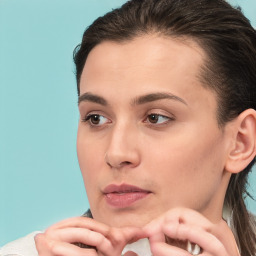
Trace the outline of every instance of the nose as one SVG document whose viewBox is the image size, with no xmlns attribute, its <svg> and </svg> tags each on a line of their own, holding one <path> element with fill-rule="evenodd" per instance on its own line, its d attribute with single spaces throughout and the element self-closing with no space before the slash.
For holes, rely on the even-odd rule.
<svg viewBox="0 0 256 256">
<path fill-rule="evenodd" d="M 121 169 L 127 167 L 132 168 L 138 166 L 140 162 L 140 156 L 138 146 L 138 142 L 137 137 L 138 131 L 136 131 L 136 127 L 131 127 L 131 125 L 120 124 L 115 127 L 112 131 L 110 136 L 108 145 L 107 150 L 105 156 L 105 162 L 113 169 Z"/>
</svg>

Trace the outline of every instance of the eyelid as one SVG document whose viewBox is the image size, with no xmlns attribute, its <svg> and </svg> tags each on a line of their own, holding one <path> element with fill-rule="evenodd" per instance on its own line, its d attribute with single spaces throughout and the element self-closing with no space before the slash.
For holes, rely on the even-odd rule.
<svg viewBox="0 0 256 256">
<path fill-rule="evenodd" d="M 147 124 L 148 125 L 156 127 L 157 126 L 167 125 L 170 122 L 175 120 L 176 119 L 174 115 L 168 112 L 158 109 L 153 109 L 149 111 L 146 114 L 145 119 L 144 117 L 143 122 Z M 149 121 L 149 116 L 151 115 L 155 115 L 163 118 L 167 120 L 158 123 L 159 119 L 154 123 Z"/>
<path fill-rule="evenodd" d="M 167 119 L 168 121 L 173 120 L 174 120 L 174 118 L 167 116 L 159 114 L 153 113 L 151 115 L 150 113 L 147 117 L 148 119 L 148 116 L 153 115 Z M 164 123 L 166 122 L 161 122 Z"/>
<path fill-rule="evenodd" d="M 104 114 L 100 113 L 97 111 L 93 111 L 89 112 L 88 114 L 86 114 L 84 118 L 81 118 L 81 121 L 85 123 L 88 123 L 91 127 L 95 127 L 95 128 L 104 126 L 105 124 L 110 123 L 111 123 L 111 120 Z M 107 121 L 102 124 L 93 124 L 90 120 L 91 116 L 92 117 L 95 116 L 99 116 L 105 118 Z"/>
<path fill-rule="evenodd" d="M 149 110 L 146 114 L 146 116 L 153 114 L 160 115 L 158 116 L 163 116 L 167 118 L 174 119 L 176 119 L 175 115 L 170 112 L 168 112 L 164 110 L 160 109 L 151 109 L 153 110 Z"/>
<path fill-rule="evenodd" d="M 106 118 L 108 118 L 106 115 L 106 114 L 99 110 L 92 110 L 90 111 L 86 111 L 80 112 L 81 118 L 83 115 L 83 119 L 82 117 L 81 119 L 85 120 L 86 118 L 91 116 L 93 115 L 97 115 L 102 116 Z"/>
</svg>

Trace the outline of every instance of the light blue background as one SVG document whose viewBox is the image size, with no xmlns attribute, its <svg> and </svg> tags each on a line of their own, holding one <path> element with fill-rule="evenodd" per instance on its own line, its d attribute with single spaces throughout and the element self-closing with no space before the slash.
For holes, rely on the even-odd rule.
<svg viewBox="0 0 256 256">
<path fill-rule="evenodd" d="M 78 119 L 76 86 L 72 58 L 72 52 L 75 46 L 80 42 L 84 29 L 97 17 L 126 1 L 118 0 L 0 0 L 0 164 L 0 246 L 35 230 L 41 230 L 55 222 L 67 217 L 80 215 L 88 208 L 88 204 L 76 156 L 76 134 Z M 231 3 L 239 3 L 252 22 L 256 27 L 256 0 L 239 0 Z M 251 180 L 251 187 L 256 186 L 255 170 Z M 256 213 L 256 204 L 250 201 L 250 209 Z M 252 194 L 256 195 L 255 189 Z"/>
</svg>

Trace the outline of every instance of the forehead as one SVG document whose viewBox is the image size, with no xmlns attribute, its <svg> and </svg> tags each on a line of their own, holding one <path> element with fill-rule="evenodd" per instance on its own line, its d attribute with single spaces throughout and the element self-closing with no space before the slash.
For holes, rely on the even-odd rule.
<svg viewBox="0 0 256 256">
<path fill-rule="evenodd" d="M 126 98 L 133 97 L 157 91 L 169 92 L 185 99 L 185 101 L 194 101 L 194 105 L 201 97 L 215 99 L 213 92 L 204 88 L 200 80 L 200 76 L 201 68 L 206 58 L 203 49 L 197 44 L 191 40 L 187 39 L 175 39 L 151 35 L 139 37 L 129 41 L 119 42 L 105 41 L 95 47 L 89 54 L 81 77 L 80 88 L 81 93 L 90 92 L 111 97 L 114 99 L 116 94 L 121 99 L 125 100 Z"/>
<path fill-rule="evenodd" d="M 85 75 L 89 80 L 91 72 L 97 69 L 103 73 L 106 71 L 106 73 L 110 71 L 115 72 L 117 76 L 120 75 L 138 70 L 142 71 L 143 68 L 146 71 L 151 68 L 155 70 L 163 69 L 164 72 L 166 69 L 171 70 L 182 68 L 188 72 L 194 72 L 194 76 L 198 74 L 198 69 L 203 63 L 203 59 L 205 58 L 205 54 L 202 48 L 192 40 L 187 38 L 182 38 L 176 39 L 168 37 L 162 37 L 154 35 L 144 36 L 138 37 L 132 40 L 121 42 L 105 41 L 94 47 L 89 54 L 82 74 L 82 79 Z M 192 70 L 191 67 L 195 67 Z"/>
</svg>

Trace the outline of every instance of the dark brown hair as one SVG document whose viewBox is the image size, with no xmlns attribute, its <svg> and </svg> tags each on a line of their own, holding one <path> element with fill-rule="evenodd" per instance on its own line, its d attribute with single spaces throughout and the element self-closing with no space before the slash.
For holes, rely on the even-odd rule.
<svg viewBox="0 0 256 256">
<path fill-rule="evenodd" d="M 74 60 L 76 67 L 76 74 L 78 94 L 80 93 L 79 86 L 81 74 L 88 55 L 92 49 L 103 41 L 109 40 L 119 42 L 131 40 L 141 35 L 150 34 L 157 34 L 178 39 L 186 38 L 191 39 L 198 43 L 204 50 L 207 56 L 201 74 L 201 78 L 204 85 L 217 93 L 218 105 L 217 117 L 220 128 L 236 117 L 248 108 L 256 109 L 256 32 L 239 9 L 232 8 L 225 0 L 130 0 L 120 8 L 116 9 L 97 19 L 92 25 L 88 27 L 83 36 L 82 43 L 74 50 Z M 255 161 L 255 157 L 247 168 L 238 174 L 232 176 L 226 193 L 225 204 L 232 210 L 233 230 L 236 235 L 237 242 L 240 246 L 241 255 L 246 256 L 256 255 L 256 247 L 255 223 L 248 212 L 244 201 L 247 194 L 247 181 L 248 175 Z"/>
</svg>

